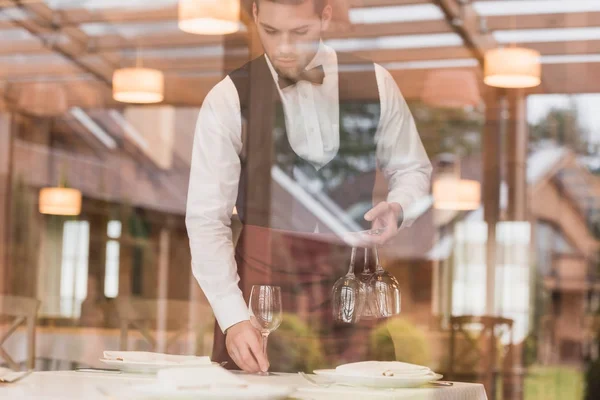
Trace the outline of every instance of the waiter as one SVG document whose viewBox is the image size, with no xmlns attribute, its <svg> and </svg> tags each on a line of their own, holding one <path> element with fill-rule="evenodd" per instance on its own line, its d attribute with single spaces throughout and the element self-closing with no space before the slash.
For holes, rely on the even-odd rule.
<svg viewBox="0 0 600 400">
<path fill-rule="evenodd" d="M 265 53 L 223 79 L 208 94 L 200 111 L 194 140 L 186 219 L 192 255 L 193 272 L 212 307 L 218 323 L 213 354 L 215 361 L 231 360 L 246 372 L 266 371 L 270 365 L 262 350 L 260 333 L 251 325 L 246 300 L 251 283 L 263 283 L 259 278 L 272 274 L 280 277 L 271 279 L 271 283 L 290 287 L 311 274 L 306 271 L 317 264 L 310 251 L 296 252 L 299 256 L 289 256 L 298 245 L 291 239 L 274 239 L 274 232 L 288 228 L 293 220 L 302 223 L 306 220 L 300 213 L 316 201 L 310 190 L 303 191 L 311 198 L 302 202 L 292 196 L 282 213 L 272 202 L 274 194 L 273 183 L 265 184 L 277 170 L 280 182 L 318 182 L 322 188 L 344 179 L 356 179 L 357 168 L 371 190 L 375 183 L 375 168 L 379 169 L 388 182 L 387 200 L 378 203 L 363 216 L 374 228 L 383 227 L 385 232 L 375 240 L 375 244 L 382 244 L 394 236 L 398 230 L 413 223 L 403 215 L 413 202 L 429 193 L 431 165 L 422 145 L 409 109 L 390 73 L 377 64 L 356 60 L 366 72 L 359 86 L 377 94 L 374 129 L 359 130 L 341 105 L 343 100 L 357 97 L 357 82 L 350 81 L 338 70 L 353 59 L 326 46 L 320 39 L 332 20 L 332 9 L 326 0 L 256 0 L 253 5 L 253 15 Z M 232 241 L 231 218 L 235 205 L 245 228 L 236 250 Z M 308 222 L 301 230 L 317 236 L 322 226 Z M 319 312 L 331 315 L 325 303 Z M 358 155 L 347 149 L 360 148 Z M 288 257 L 283 259 L 279 253 L 287 253 Z M 335 281 L 335 271 L 328 271 Z M 288 276 L 289 285 L 281 277 Z M 294 293 L 303 291 L 295 286 Z M 254 279 L 248 271 L 254 269 Z"/>
</svg>

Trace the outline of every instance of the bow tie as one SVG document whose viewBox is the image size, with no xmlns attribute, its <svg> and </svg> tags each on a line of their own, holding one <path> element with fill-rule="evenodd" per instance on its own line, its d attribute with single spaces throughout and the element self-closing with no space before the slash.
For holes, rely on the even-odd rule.
<svg viewBox="0 0 600 400">
<path fill-rule="evenodd" d="M 298 81 L 307 81 L 313 84 L 321 85 L 323 83 L 325 76 L 324 68 L 321 65 L 310 70 L 305 71 L 301 73 L 297 79 L 293 79 L 285 77 L 279 76 L 278 83 L 281 89 L 285 89 L 286 87 L 295 85 Z"/>
</svg>

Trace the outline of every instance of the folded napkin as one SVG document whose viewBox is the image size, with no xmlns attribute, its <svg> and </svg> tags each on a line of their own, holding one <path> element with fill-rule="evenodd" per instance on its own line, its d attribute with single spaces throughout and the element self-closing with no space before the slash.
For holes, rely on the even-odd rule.
<svg viewBox="0 0 600 400">
<path fill-rule="evenodd" d="M 374 376 L 378 377 L 383 376 L 391 376 L 400 377 L 404 376 L 409 377 L 413 377 L 427 375 L 435 375 L 428 367 L 408 363 L 400 362 L 365 361 L 341 365 L 336 368 L 336 372 L 346 375 L 361 376 Z"/>
<path fill-rule="evenodd" d="M 209 357 L 206 356 L 202 357 L 193 356 L 173 355 L 157 353 L 137 351 L 104 351 L 103 355 L 105 359 L 127 362 L 141 363 L 158 364 L 181 365 L 211 365 L 211 361 Z"/>
<path fill-rule="evenodd" d="M 248 386 L 248 382 L 242 378 L 217 365 L 211 365 L 201 368 L 180 368 L 162 369 L 158 371 L 157 380 L 159 385 L 182 390 L 190 390 L 207 388 L 244 388 Z"/>
</svg>

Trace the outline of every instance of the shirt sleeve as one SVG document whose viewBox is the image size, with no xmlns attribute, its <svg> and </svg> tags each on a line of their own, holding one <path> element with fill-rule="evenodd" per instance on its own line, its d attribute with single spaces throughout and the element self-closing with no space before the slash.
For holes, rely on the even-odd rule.
<svg viewBox="0 0 600 400">
<path fill-rule="evenodd" d="M 388 183 L 388 192 L 387 201 L 399 203 L 405 216 L 400 226 L 402 228 L 411 226 L 414 221 L 413 213 L 406 213 L 417 201 L 425 197 L 429 196 L 432 167 L 416 128 L 414 120 L 408 106 L 391 74 L 385 69 L 379 65 L 375 64 L 376 75 L 381 104 L 381 114 L 379 127 L 376 135 L 378 163 Z"/>
<path fill-rule="evenodd" d="M 200 110 L 195 131 L 193 146 L 186 214 L 186 224 L 191 249 L 193 274 L 207 297 L 222 331 L 241 321 L 250 319 L 245 301 L 238 285 L 239 281 L 232 240 L 231 219 L 237 195 L 241 167 L 239 155 L 242 147 L 241 138 L 241 121 L 239 101 L 236 88 L 230 78 L 226 77 L 209 92 Z"/>
</svg>

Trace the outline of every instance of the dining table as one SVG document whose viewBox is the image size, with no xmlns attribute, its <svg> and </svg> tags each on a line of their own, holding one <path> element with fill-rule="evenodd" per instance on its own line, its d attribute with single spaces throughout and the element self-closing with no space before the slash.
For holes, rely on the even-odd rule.
<svg viewBox="0 0 600 400">
<path fill-rule="evenodd" d="M 156 375 L 149 375 L 107 371 L 45 371 L 43 372 L 34 372 L 21 381 L 10 384 L 0 385 L 0 399 L 23 400 L 43 399 L 48 400 L 65 400 L 78 399 L 94 400 L 149 399 L 153 397 L 132 395 L 135 385 L 147 385 L 156 383 Z M 289 399 L 309 400 L 332 399 L 341 399 L 345 400 L 358 399 L 443 400 L 488 400 L 482 384 L 454 382 L 451 386 L 429 386 L 414 388 L 383 389 L 319 384 L 310 381 L 317 377 L 310 374 L 307 379 L 300 374 L 275 372 L 267 376 L 240 373 L 249 383 L 286 386 L 294 389 Z"/>
</svg>

